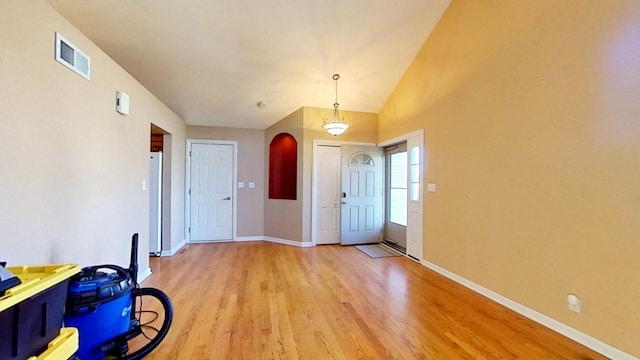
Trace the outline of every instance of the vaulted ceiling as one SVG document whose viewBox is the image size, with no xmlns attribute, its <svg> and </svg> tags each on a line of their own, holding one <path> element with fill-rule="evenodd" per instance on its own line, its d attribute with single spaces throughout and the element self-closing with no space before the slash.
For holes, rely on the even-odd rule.
<svg viewBox="0 0 640 360">
<path fill-rule="evenodd" d="M 51 5 L 148 89 L 189 124 L 264 129 L 303 106 L 331 108 L 335 97 L 334 73 L 339 73 L 338 94 L 340 109 L 375 113 L 379 111 L 448 6 L 450 0 L 228 0 L 47 0 Z M 267 106 L 258 107 L 260 101 Z"/>
</svg>

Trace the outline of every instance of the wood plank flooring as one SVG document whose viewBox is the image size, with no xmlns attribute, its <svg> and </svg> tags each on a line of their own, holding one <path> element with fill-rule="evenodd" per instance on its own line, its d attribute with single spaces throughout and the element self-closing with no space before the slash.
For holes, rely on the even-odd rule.
<svg viewBox="0 0 640 360">
<path fill-rule="evenodd" d="M 152 275 L 141 286 L 157 287 L 168 293 L 175 307 L 174 322 L 167 337 L 157 350 L 145 359 L 530 359 L 606 359 L 600 355 L 471 291 L 404 257 L 372 259 L 355 248 L 330 245 L 302 248 L 264 242 L 190 244 L 173 257 L 151 258 Z"/>
</svg>

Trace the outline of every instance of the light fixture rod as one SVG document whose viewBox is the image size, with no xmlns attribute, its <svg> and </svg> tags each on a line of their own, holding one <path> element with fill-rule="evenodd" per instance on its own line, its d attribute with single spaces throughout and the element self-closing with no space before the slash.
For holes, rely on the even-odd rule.
<svg viewBox="0 0 640 360">
<path fill-rule="evenodd" d="M 340 75 L 339 74 L 335 74 L 334 73 L 333 78 L 335 81 L 335 100 L 334 107 L 337 107 L 338 103 L 338 81 L 340 77 Z"/>
<path fill-rule="evenodd" d="M 340 74 L 334 74 L 332 78 L 335 80 L 335 98 L 333 114 L 332 118 L 329 120 L 325 119 L 323 127 L 330 135 L 334 136 L 338 136 L 342 134 L 350 127 L 351 123 L 348 123 L 341 119 L 339 114 L 338 91 L 338 81 L 340 78 Z"/>
</svg>

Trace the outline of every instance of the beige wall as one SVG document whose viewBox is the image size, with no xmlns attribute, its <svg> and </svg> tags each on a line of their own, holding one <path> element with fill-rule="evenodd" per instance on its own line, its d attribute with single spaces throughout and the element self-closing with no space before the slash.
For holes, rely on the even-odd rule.
<svg viewBox="0 0 640 360">
<path fill-rule="evenodd" d="M 302 227 L 302 210 L 303 206 L 302 191 L 303 165 L 303 109 L 301 108 L 265 130 L 264 161 L 265 166 L 264 173 L 265 184 L 264 185 L 264 196 L 265 200 L 264 211 L 264 235 L 270 237 L 299 242 L 303 242 Z M 268 183 L 269 175 L 269 147 L 271 142 L 275 136 L 283 132 L 289 133 L 296 139 L 298 155 L 297 168 L 297 179 L 296 200 L 269 199 Z"/>
<path fill-rule="evenodd" d="M 87 265 L 102 263 L 128 264 L 131 233 L 138 232 L 141 238 L 140 267 L 146 271 L 148 264 L 149 193 L 142 190 L 142 182 L 149 178 L 149 137 L 151 121 L 171 132 L 175 140 L 172 146 L 176 162 L 172 176 L 173 195 L 172 204 L 176 214 L 173 218 L 172 235 L 183 240 L 184 226 L 181 206 L 184 196 L 184 161 L 184 123 L 83 35 L 42 1 L 3 1 L 0 7 L 0 142 L 0 190 L 0 255 L 11 264 L 76 263 Z M 91 80 L 87 81 L 54 60 L 54 31 L 59 32 L 92 58 Z M 126 91 L 131 96 L 131 114 L 127 118 L 115 112 L 115 90 Z"/>
<path fill-rule="evenodd" d="M 437 193 L 424 193 L 424 259 L 631 354 L 640 357 L 640 285 L 640 226 L 639 215 L 640 141 L 640 41 L 640 2 L 634 0 L 607 2 L 590 1 L 474 2 L 454 0 L 380 113 L 380 141 L 418 129 L 425 128 L 426 163 L 425 182 L 437 184 Z M 583 301 L 583 313 L 578 315 L 567 310 L 567 293 L 576 293 Z"/>
<path fill-rule="evenodd" d="M 262 236 L 264 231 L 265 163 L 263 158 L 265 137 L 265 130 L 199 126 L 187 126 L 187 138 L 194 139 L 226 140 L 238 142 L 237 177 L 237 182 L 244 182 L 246 187 L 237 189 L 237 211 L 238 217 L 237 236 Z M 252 189 L 248 188 L 249 182 L 254 182 L 257 186 Z"/>
</svg>

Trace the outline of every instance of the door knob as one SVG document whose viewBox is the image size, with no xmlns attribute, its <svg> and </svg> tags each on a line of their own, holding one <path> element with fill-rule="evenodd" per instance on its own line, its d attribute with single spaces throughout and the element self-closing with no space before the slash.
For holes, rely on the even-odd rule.
<svg viewBox="0 0 640 360">
<path fill-rule="evenodd" d="M 341 204 L 347 204 L 347 202 L 346 201 L 342 201 Z"/>
<path fill-rule="evenodd" d="M 228 197 L 221 199 L 224 200 L 231 200 L 231 197 L 230 196 L 226 196 Z"/>
</svg>

